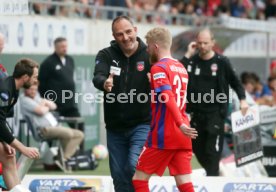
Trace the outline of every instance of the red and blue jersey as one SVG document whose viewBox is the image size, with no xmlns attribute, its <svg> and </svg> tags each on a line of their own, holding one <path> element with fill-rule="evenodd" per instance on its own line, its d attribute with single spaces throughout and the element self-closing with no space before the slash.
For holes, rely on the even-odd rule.
<svg viewBox="0 0 276 192">
<path fill-rule="evenodd" d="M 163 58 L 158 62 L 153 65 L 151 69 L 151 107 L 152 113 L 151 130 L 148 137 L 146 145 L 151 148 L 166 149 L 192 149 L 191 139 L 182 133 L 179 127 L 181 124 L 185 124 L 189 127 L 189 120 L 185 112 L 186 104 L 186 92 L 188 81 L 188 75 L 186 70 L 182 64 L 176 60 L 169 58 Z"/>
</svg>

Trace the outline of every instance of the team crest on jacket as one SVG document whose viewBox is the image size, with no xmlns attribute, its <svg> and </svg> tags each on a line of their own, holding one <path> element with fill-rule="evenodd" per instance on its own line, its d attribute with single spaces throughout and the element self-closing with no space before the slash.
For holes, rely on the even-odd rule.
<svg viewBox="0 0 276 192">
<path fill-rule="evenodd" d="M 218 69 L 218 65 L 215 63 L 211 65 L 211 68 L 212 72 L 216 72 Z"/>
<path fill-rule="evenodd" d="M 145 66 L 144 61 L 140 61 L 138 62 L 137 63 L 137 70 L 139 71 L 143 71 Z"/>
</svg>

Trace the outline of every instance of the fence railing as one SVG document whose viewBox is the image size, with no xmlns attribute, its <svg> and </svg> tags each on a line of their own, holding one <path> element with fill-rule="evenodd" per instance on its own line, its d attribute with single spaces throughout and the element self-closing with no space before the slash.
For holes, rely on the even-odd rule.
<svg viewBox="0 0 276 192">
<path fill-rule="evenodd" d="M 191 26 L 218 26 L 221 22 L 220 18 L 195 16 L 180 14 L 176 14 L 164 13 L 156 11 L 144 11 L 146 10 L 137 11 L 133 9 L 124 8 L 120 7 L 104 6 L 90 5 L 86 5 L 81 3 L 69 2 L 70 3 L 42 0 L 29 0 L 30 9 L 30 13 L 33 14 L 47 15 L 68 17 L 72 17 L 92 19 L 113 19 L 119 15 L 128 15 L 132 17 L 136 22 L 156 24 L 180 25 Z"/>
</svg>

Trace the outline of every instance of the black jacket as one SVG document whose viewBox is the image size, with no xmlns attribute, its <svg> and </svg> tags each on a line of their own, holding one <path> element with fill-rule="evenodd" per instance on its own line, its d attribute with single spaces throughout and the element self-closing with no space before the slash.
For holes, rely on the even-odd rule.
<svg viewBox="0 0 276 192">
<path fill-rule="evenodd" d="M 62 102 L 62 90 L 64 90 L 64 93 L 66 97 L 70 97 L 66 93 L 70 94 L 66 91 L 71 91 L 74 95 L 75 91 L 75 85 L 73 77 L 74 75 L 74 62 L 73 58 L 67 55 L 65 56 L 66 62 L 65 67 L 62 63 L 58 55 L 54 53 L 48 57 L 41 63 L 38 79 L 40 83 L 39 86 L 39 90 L 40 94 L 42 97 L 46 97 L 47 91 L 50 90 L 54 91 L 57 95 L 57 98 L 55 102 L 56 103 L 58 108 L 57 110 L 59 111 L 69 109 L 76 106 L 73 96 L 71 99 L 66 99 L 65 102 Z M 50 97 L 46 99 L 51 99 L 51 97 Z"/>
<path fill-rule="evenodd" d="M 221 116 L 226 117 L 228 109 L 229 99 L 229 87 L 230 85 L 237 94 L 239 99 L 245 99 L 245 91 L 234 70 L 228 58 L 227 57 L 216 53 L 214 57 L 214 61 L 218 66 L 218 72 L 217 70 L 218 78 L 218 93 L 223 93 L 227 95 L 227 102 L 222 103 L 221 102 L 220 107 Z M 191 70 L 187 70 L 189 75 L 188 92 L 187 98 L 189 102 L 189 97 L 191 94 L 190 90 L 193 90 L 193 79 L 196 78 L 195 72 L 196 68 L 196 64 L 198 63 L 200 59 L 198 54 L 197 54 L 193 56 L 193 57 L 189 59 L 185 57 L 182 58 L 181 61 L 184 65 L 186 69 L 190 68 Z M 193 109 L 193 105 L 191 102 L 187 104 L 187 112 L 194 112 Z"/>
<path fill-rule="evenodd" d="M 8 77 L 8 75 L 7 71 L 4 66 L 4 64 L 3 66 L 0 62 L 0 79 L 7 77 Z M 10 109 L 9 113 L 7 114 L 7 118 L 10 118 L 14 116 L 14 109 L 12 109 L 14 108 Z"/>
<path fill-rule="evenodd" d="M 146 51 L 146 46 L 138 37 L 139 46 L 136 52 L 131 56 L 129 58 L 125 56 L 115 41 L 111 41 L 111 46 L 100 50 L 96 57 L 96 62 L 93 81 L 95 87 L 104 92 L 104 112 L 106 127 L 107 129 L 115 131 L 124 131 L 134 127 L 135 126 L 144 123 L 148 124 L 150 121 L 150 98 L 144 103 L 140 103 L 136 100 L 139 93 L 150 94 L 150 85 L 146 74 L 150 71 L 149 55 Z M 109 93 L 105 92 L 103 86 L 110 73 L 110 67 L 112 66 L 121 68 L 120 76 L 114 76 L 112 91 Z M 117 98 L 119 94 L 127 95 L 127 99 L 122 99 L 123 103 L 118 102 Z M 136 95 L 134 95 L 132 99 L 128 94 L 132 89 Z M 139 98 L 142 100 L 143 97 Z"/>
<path fill-rule="evenodd" d="M 0 141 L 4 141 L 9 144 L 14 140 L 14 135 L 13 137 L 12 130 L 7 126 L 6 122 L 6 118 L 9 112 L 15 104 L 17 102 L 18 96 L 18 92 L 16 89 L 15 82 L 14 78 L 10 76 L 3 79 L 0 79 Z"/>
</svg>

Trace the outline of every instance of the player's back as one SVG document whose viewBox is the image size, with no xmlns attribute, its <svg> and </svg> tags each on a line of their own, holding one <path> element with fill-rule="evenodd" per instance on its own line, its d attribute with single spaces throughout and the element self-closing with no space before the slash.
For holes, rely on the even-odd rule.
<svg viewBox="0 0 276 192">
<path fill-rule="evenodd" d="M 157 63 L 152 66 L 151 71 L 152 78 L 151 81 L 151 87 L 157 95 L 155 100 L 151 103 L 152 111 L 152 117 L 151 130 L 148 141 L 148 145 L 151 147 L 165 149 L 175 149 L 182 148 L 191 149 L 191 140 L 181 132 L 172 113 L 166 105 L 166 101 L 168 98 L 165 91 L 171 91 L 173 96 L 169 99 L 175 99 L 176 104 L 178 109 L 181 114 L 184 121 L 189 127 L 189 121 L 185 112 L 186 102 L 186 92 L 188 80 L 188 75 L 186 70 L 181 63 L 176 60 L 168 58 L 164 58 Z M 164 94 L 163 101 L 160 101 L 160 94 Z"/>
<path fill-rule="evenodd" d="M 169 70 L 168 68 L 169 79 L 172 87 L 172 91 L 174 94 L 176 101 L 178 107 L 182 114 L 185 114 L 186 100 L 186 96 L 188 80 L 188 75 L 186 70 L 182 64 L 179 61 L 175 60 L 171 60 L 167 63 Z"/>
</svg>

